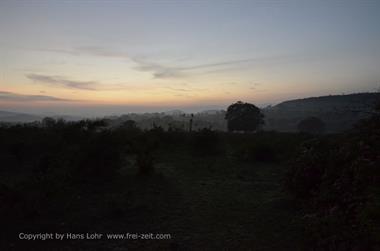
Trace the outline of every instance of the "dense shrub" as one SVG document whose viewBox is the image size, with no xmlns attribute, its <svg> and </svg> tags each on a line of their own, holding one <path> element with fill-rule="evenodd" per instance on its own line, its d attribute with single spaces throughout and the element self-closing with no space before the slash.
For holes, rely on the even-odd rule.
<svg viewBox="0 0 380 251">
<path fill-rule="evenodd" d="M 326 142 L 316 139 L 304 142 L 300 148 L 298 156 L 294 160 L 292 164 L 292 168 L 289 173 L 287 179 L 287 185 L 290 190 L 297 198 L 304 199 L 310 198 L 312 196 L 317 193 L 321 184 L 322 180 L 329 157 L 330 151 L 327 147 Z"/>
<path fill-rule="evenodd" d="M 315 250 L 371 250 L 374 246 L 373 228 L 379 223 L 379 217 L 367 213 L 378 207 L 379 201 L 379 191 L 378 186 L 380 179 L 379 169 L 380 165 L 379 145 L 380 134 L 378 117 L 367 121 L 355 131 L 344 135 L 333 137 L 331 136 L 307 142 L 301 147 L 297 157 L 292 164 L 292 168 L 287 177 L 287 186 L 294 195 L 304 204 L 307 215 L 305 219 L 308 227 L 309 239 Z"/>
</svg>

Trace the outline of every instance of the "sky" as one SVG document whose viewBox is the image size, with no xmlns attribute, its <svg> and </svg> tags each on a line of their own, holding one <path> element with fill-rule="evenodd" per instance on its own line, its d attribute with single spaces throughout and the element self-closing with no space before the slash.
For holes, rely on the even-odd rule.
<svg viewBox="0 0 380 251">
<path fill-rule="evenodd" d="M 39 114 L 54 113 L 77 115 L 106 115 L 133 112 L 151 112 L 178 109 L 191 112 L 212 109 L 225 109 L 230 104 L 239 100 L 262 106 L 276 103 L 290 99 L 335 94 L 379 91 L 380 84 L 380 0 L 337 1 L 298 1 L 276 0 L 225 1 L 221 0 L 155 1 L 109 1 L 0 0 L 0 110 L 26 112 Z"/>
</svg>

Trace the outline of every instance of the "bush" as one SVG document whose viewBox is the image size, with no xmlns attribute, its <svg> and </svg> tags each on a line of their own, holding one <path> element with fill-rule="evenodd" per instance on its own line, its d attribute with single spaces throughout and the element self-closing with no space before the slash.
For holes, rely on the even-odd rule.
<svg viewBox="0 0 380 251">
<path fill-rule="evenodd" d="M 292 163 L 292 167 L 287 177 L 286 184 L 288 188 L 297 198 L 302 199 L 306 199 L 310 198 L 318 191 L 322 181 L 322 177 L 324 173 L 327 163 L 329 151 L 327 147 L 325 142 L 316 139 L 305 142 L 300 148 L 299 153 Z"/>
<path fill-rule="evenodd" d="M 371 250 L 370 247 L 374 245 L 373 227 L 379 220 L 365 213 L 368 209 L 375 208 L 378 203 L 379 192 L 378 188 L 380 159 L 378 152 L 380 145 L 378 140 L 380 135 L 379 130 L 369 125 L 371 121 L 366 122 L 367 129 L 363 128 L 357 132 L 333 137 L 317 139 L 307 142 L 300 148 L 298 155 L 292 163 L 292 167 L 287 177 L 286 186 L 301 203 L 307 213 L 307 217 L 304 218 L 308 227 L 309 243 L 318 250 Z"/>
</svg>

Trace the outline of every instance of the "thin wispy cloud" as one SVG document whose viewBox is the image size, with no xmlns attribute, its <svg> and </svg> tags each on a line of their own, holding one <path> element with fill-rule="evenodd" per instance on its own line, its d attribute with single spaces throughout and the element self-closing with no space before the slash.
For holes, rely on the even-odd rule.
<svg viewBox="0 0 380 251">
<path fill-rule="evenodd" d="M 154 78 L 162 78 L 160 79 L 169 78 L 180 78 L 185 76 L 190 73 L 195 74 L 193 73 L 199 70 L 203 70 L 224 71 L 234 67 L 244 65 L 242 64 L 262 63 L 270 61 L 281 61 L 286 57 L 269 57 L 265 58 L 251 58 L 232 60 L 218 62 L 206 64 L 193 65 L 189 66 L 176 67 L 147 61 L 148 60 L 137 58 L 132 59 L 137 65 L 135 68 L 136 70 L 146 72 L 151 72 Z"/>
<path fill-rule="evenodd" d="M 205 88 L 181 88 L 168 86 L 164 88 L 166 89 L 177 92 L 199 92 L 208 90 Z"/>
<path fill-rule="evenodd" d="M 255 90 L 262 85 L 259 83 L 252 83 L 248 85 L 251 87 L 248 87 L 252 90 Z"/>
<path fill-rule="evenodd" d="M 160 79 L 173 78 L 179 78 L 184 77 L 191 71 L 206 69 L 211 68 L 216 68 L 222 66 L 226 66 L 233 65 L 241 63 L 247 63 L 253 61 L 253 59 L 236 60 L 206 64 L 197 65 L 182 67 L 175 67 L 167 66 L 162 64 L 154 63 L 139 59 L 134 58 L 133 60 L 137 65 L 135 68 L 136 70 L 146 72 L 151 72 L 154 78 Z"/>
<path fill-rule="evenodd" d="M 206 64 L 183 66 L 173 66 L 166 64 L 159 63 L 148 60 L 144 57 L 140 57 L 132 56 L 128 53 L 122 50 L 115 49 L 97 46 L 80 46 L 67 49 L 39 49 L 37 50 L 59 53 L 63 53 L 76 56 L 86 55 L 87 56 L 101 57 L 128 60 L 133 62 L 137 65 L 133 69 L 143 72 L 150 72 L 155 79 L 166 79 L 183 78 L 191 74 L 204 74 L 204 73 L 224 71 L 231 69 L 242 69 L 242 67 L 247 66 L 253 63 L 267 64 L 268 63 L 282 62 L 289 59 L 289 56 L 262 57 L 263 58 L 247 58 L 223 61 Z"/>
<path fill-rule="evenodd" d="M 189 98 L 193 98 L 197 96 L 190 94 L 175 93 L 177 94 L 175 94 L 172 96 L 178 97 Z"/>
<path fill-rule="evenodd" d="M 75 47 L 67 49 L 35 49 L 33 50 L 50 52 L 67 54 L 75 56 L 79 56 L 83 55 L 99 57 L 117 58 L 122 59 L 128 59 L 129 55 L 125 51 L 121 51 L 102 47 L 98 46 L 77 46 L 79 47 Z"/>
<path fill-rule="evenodd" d="M 143 72 L 151 72 L 154 78 L 158 79 L 181 78 L 185 77 L 190 73 L 194 74 L 195 71 L 203 70 L 218 71 L 240 66 L 244 64 L 247 64 L 255 62 L 262 62 L 270 60 L 275 60 L 284 57 L 250 58 L 230 60 L 212 63 L 186 66 L 172 66 L 147 60 L 143 57 L 131 57 L 131 55 L 125 51 L 112 49 L 98 46 L 79 46 L 68 49 L 38 49 L 38 50 L 58 53 L 62 53 L 77 56 L 85 55 L 90 56 L 111 58 L 129 60 L 133 61 L 136 65 L 133 69 Z"/>
<path fill-rule="evenodd" d="M 150 72 L 152 73 L 154 78 L 177 78 L 182 77 L 184 76 L 183 69 L 176 67 L 172 67 L 166 66 L 156 63 L 148 62 L 144 60 L 136 58 L 132 60 L 138 65 L 135 68 L 136 70 L 144 72 Z"/>
<path fill-rule="evenodd" d="M 0 101 L 7 101 L 26 102 L 44 102 L 42 101 L 49 102 L 56 101 L 61 102 L 76 101 L 78 100 L 72 100 L 59 98 L 51 96 L 43 95 L 29 95 L 19 94 L 11 92 L 0 91 Z"/>
<path fill-rule="evenodd" d="M 93 81 L 77 81 L 69 80 L 59 76 L 51 76 L 35 74 L 27 74 L 26 77 L 31 80 L 46 84 L 58 86 L 61 86 L 75 89 L 88 90 L 97 90 L 94 86 L 98 85 L 98 83 Z"/>
<path fill-rule="evenodd" d="M 222 85 L 229 86 L 234 86 L 239 84 L 236 82 L 228 82 L 226 83 L 222 83 Z"/>
<path fill-rule="evenodd" d="M 125 59 L 129 58 L 129 56 L 126 52 L 114 50 L 111 50 L 106 48 L 95 46 L 80 46 L 82 47 L 78 47 L 74 48 L 74 52 L 75 50 L 78 54 L 79 53 L 90 55 L 104 57 L 116 58 Z"/>
<path fill-rule="evenodd" d="M 64 77 L 60 76 L 52 76 L 36 74 L 27 74 L 26 77 L 31 80 L 35 81 L 39 83 L 47 84 L 53 86 L 57 86 L 74 89 L 93 91 L 102 90 L 118 90 L 123 89 L 126 87 L 125 86 L 118 84 L 103 84 L 96 81 L 80 81 L 68 79 Z"/>
</svg>

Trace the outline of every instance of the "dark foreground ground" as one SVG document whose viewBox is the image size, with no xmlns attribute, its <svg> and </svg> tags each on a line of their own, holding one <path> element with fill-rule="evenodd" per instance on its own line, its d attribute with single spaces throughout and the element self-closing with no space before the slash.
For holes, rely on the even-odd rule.
<svg viewBox="0 0 380 251">
<path fill-rule="evenodd" d="M 2 166 L 0 179 L 1 215 L 1 235 L 0 250 L 376 250 L 376 240 L 379 236 L 378 219 L 379 200 L 374 195 L 379 194 L 378 185 L 364 186 L 360 184 L 376 184 L 378 175 L 371 171 L 376 170 L 377 151 L 364 150 L 371 153 L 361 161 L 362 152 L 347 150 L 350 156 L 349 162 L 343 162 L 340 158 L 343 147 L 332 157 L 324 151 L 330 152 L 337 147 L 336 142 L 346 142 L 348 136 L 326 136 L 334 143 L 331 149 L 322 144 L 324 139 L 310 135 L 270 133 L 246 134 L 229 134 L 206 131 L 189 134 L 185 132 L 175 133 L 157 132 L 153 134 L 139 132 L 141 137 L 134 138 L 136 133 L 117 134 L 117 140 L 126 136 L 127 141 L 121 144 L 105 140 L 116 135 L 95 131 L 78 135 L 53 138 L 62 133 L 66 134 L 66 129 L 52 129 L 48 137 L 40 137 L 45 129 L 33 129 L 37 137 L 26 139 L 22 134 L 25 128 L 15 130 L 7 128 L 2 131 Z M 20 233 L 31 234 L 44 233 L 83 234 L 83 239 L 45 240 L 20 240 Z M 148 234 L 149 239 L 110 239 L 106 234 Z M 99 233 L 104 235 L 96 240 L 87 239 L 86 234 Z M 150 148 L 148 139 L 155 138 L 161 143 Z M 150 234 L 164 234 L 163 239 L 151 240 Z M 121 154 L 114 155 L 114 150 L 121 146 Z M 133 141 L 132 148 L 122 148 Z M 351 152 L 360 154 L 355 160 Z M 16 138 L 20 144 L 14 145 Z"/>
<path fill-rule="evenodd" d="M 7 233 L 10 241 L 9 248 L 22 249 L 34 248 L 69 250 L 73 249 L 104 250 L 132 250 L 136 249 L 153 250 L 186 250 L 219 249 L 228 248 L 232 249 L 273 250 L 295 250 L 300 244 L 299 239 L 301 232 L 297 223 L 297 208 L 283 188 L 283 176 L 285 168 L 279 164 L 265 163 L 244 164 L 232 158 L 195 158 L 184 154 L 174 153 L 162 157 L 157 161 L 155 174 L 148 177 L 138 177 L 134 168 L 120 169 L 121 175 L 111 182 L 104 184 L 79 185 L 74 188 L 65 187 L 50 199 L 49 218 L 43 220 L 37 219 L 29 221 L 17 222 L 7 227 Z M 21 241 L 15 238 L 20 232 L 29 233 L 49 232 L 67 233 L 170 233 L 171 240 L 107 240 L 104 236 L 101 240 Z M 63 206 L 65 210 L 56 216 L 53 211 L 62 211 Z"/>
</svg>

